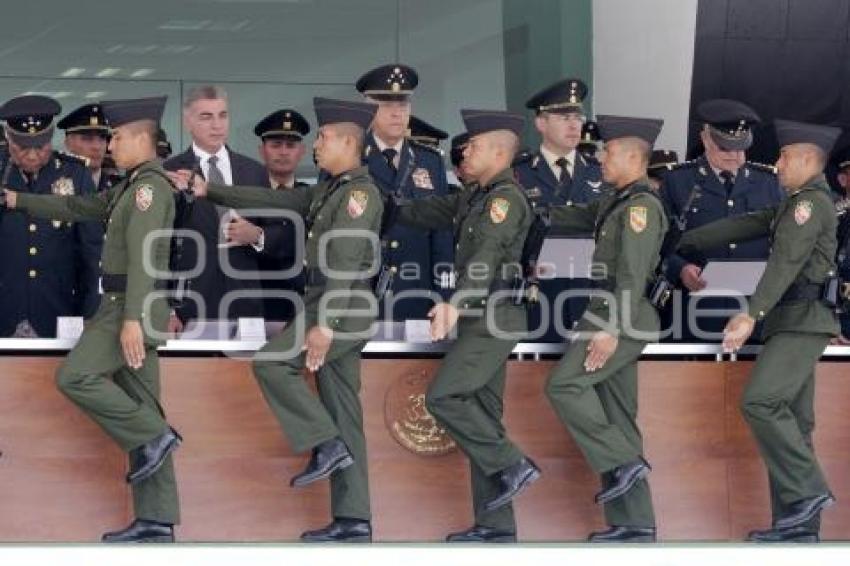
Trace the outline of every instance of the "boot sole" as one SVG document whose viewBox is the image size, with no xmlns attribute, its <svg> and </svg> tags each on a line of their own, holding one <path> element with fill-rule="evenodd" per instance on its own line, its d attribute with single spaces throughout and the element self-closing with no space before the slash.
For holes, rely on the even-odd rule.
<svg viewBox="0 0 850 566">
<path fill-rule="evenodd" d="M 134 484 L 144 480 L 155 474 L 164 463 L 168 456 L 182 444 L 182 438 L 178 435 L 176 435 L 174 441 L 171 442 L 165 451 L 162 457 L 158 462 L 145 472 L 132 477 L 131 477 L 129 473 L 126 479 L 127 483 Z"/>
<path fill-rule="evenodd" d="M 315 482 L 329 478 L 334 472 L 345 469 L 353 465 L 354 461 L 351 455 L 346 455 L 331 466 L 324 472 L 321 474 L 310 478 L 306 480 L 294 479 L 290 482 L 290 487 L 303 487 Z"/>
<path fill-rule="evenodd" d="M 445 542 L 451 544 L 484 544 L 499 543 L 503 544 L 508 543 L 516 543 L 517 539 L 516 536 L 503 535 L 505 536 L 497 536 L 484 539 L 485 538 L 474 538 L 446 540 Z"/>
<path fill-rule="evenodd" d="M 309 544 L 324 543 L 357 544 L 358 543 L 372 543 L 372 536 L 364 535 L 362 536 L 355 536 L 342 539 L 301 539 L 302 544 L 303 543 Z"/>
<path fill-rule="evenodd" d="M 502 500 L 495 500 L 485 504 L 485 510 L 489 512 L 493 511 L 508 504 L 519 495 L 533 483 L 541 477 L 541 471 L 535 467 L 523 478 L 515 492 L 509 497 Z"/>
<path fill-rule="evenodd" d="M 160 536 L 148 537 L 143 539 L 135 540 L 117 540 L 113 541 L 107 540 L 103 540 L 100 542 L 107 544 L 134 544 L 157 543 L 174 543 L 175 539 L 173 535 L 162 535 Z"/>
<path fill-rule="evenodd" d="M 588 540 L 588 542 L 595 544 L 619 544 L 642 543 L 656 543 L 656 537 L 649 535 L 645 535 L 643 536 L 637 536 L 626 539 L 619 540 L 613 539 Z"/>
<path fill-rule="evenodd" d="M 623 496 L 627 493 L 641 480 L 647 477 L 651 470 L 648 466 L 644 466 L 638 471 L 626 486 L 619 491 L 613 492 L 609 495 L 598 494 L 595 498 L 597 504 L 604 504 Z"/>
</svg>

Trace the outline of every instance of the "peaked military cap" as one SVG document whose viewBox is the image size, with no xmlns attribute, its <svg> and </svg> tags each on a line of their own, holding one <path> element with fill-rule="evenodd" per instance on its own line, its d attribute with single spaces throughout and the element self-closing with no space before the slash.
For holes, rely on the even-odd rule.
<svg viewBox="0 0 850 566">
<path fill-rule="evenodd" d="M 522 136 L 525 120 L 521 114 L 506 111 L 471 109 L 461 109 L 460 112 L 468 134 L 472 137 L 492 131 L 501 130 L 509 130 L 518 136 Z"/>
<path fill-rule="evenodd" d="M 26 148 L 41 147 L 51 140 L 54 130 L 53 118 L 62 111 L 60 104 L 52 98 L 39 95 L 24 95 L 8 100 L 0 109 L 0 118 L 6 122 L 6 131 L 8 139 L 16 144 Z"/>
<path fill-rule="evenodd" d="M 544 112 L 561 113 L 580 113 L 584 115 L 583 102 L 588 92 L 588 88 L 584 82 L 576 78 L 568 78 L 557 82 L 545 88 L 534 95 L 526 102 L 526 107 L 534 110 L 538 113 Z"/>
<path fill-rule="evenodd" d="M 347 122 L 351 122 L 356 124 L 364 129 L 368 129 L 374 117 L 378 106 L 372 103 L 341 100 L 319 97 L 315 97 L 313 101 L 319 127 L 329 124 Z"/>
<path fill-rule="evenodd" d="M 109 127 L 104 117 L 101 105 L 100 103 L 82 105 L 68 114 L 57 123 L 58 128 L 65 130 L 66 134 L 71 133 L 96 133 L 107 137 L 109 132 Z"/>
<path fill-rule="evenodd" d="M 161 120 L 167 99 L 167 96 L 157 97 L 103 101 L 102 104 L 103 113 L 111 127 L 115 128 L 131 122 L 143 120 L 152 120 L 158 124 Z"/>
<path fill-rule="evenodd" d="M 649 172 L 665 169 L 670 169 L 679 162 L 677 151 L 658 149 L 652 152 L 649 164 L 647 168 Z"/>
<path fill-rule="evenodd" d="M 607 142 L 614 139 L 628 137 L 636 137 L 645 141 L 651 146 L 654 145 L 656 139 L 663 125 L 663 120 L 659 119 L 655 119 L 609 115 L 598 115 L 597 118 L 601 138 Z"/>
<path fill-rule="evenodd" d="M 832 156 L 832 161 L 836 168 L 840 171 L 846 168 L 850 167 L 850 140 L 848 134 L 849 132 L 845 131 L 839 139 L 836 143 L 836 147 Z"/>
<path fill-rule="evenodd" d="M 593 121 L 587 121 L 583 126 L 580 140 L 578 144 L 579 150 L 585 150 L 591 152 L 595 152 L 601 140 L 597 122 Z"/>
<path fill-rule="evenodd" d="M 804 143 L 816 145 L 828 155 L 832 150 L 836 141 L 841 133 L 841 129 L 836 127 L 813 124 L 781 119 L 776 119 L 774 122 L 778 144 L 782 147 L 793 144 Z"/>
<path fill-rule="evenodd" d="M 453 167 L 458 167 L 463 159 L 463 152 L 470 139 L 469 133 L 464 132 L 455 136 L 451 139 L 450 160 Z"/>
<path fill-rule="evenodd" d="M 411 116 L 408 128 L 408 137 L 413 140 L 423 144 L 438 148 L 441 141 L 448 139 L 448 133 L 415 116 Z"/>
<path fill-rule="evenodd" d="M 156 142 L 157 148 L 157 154 L 160 158 L 165 159 L 169 157 L 172 153 L 172 147 L 167 137 L 167 134 L 164 129 L 160 127 L 157 133 L 157 138 Z"/>
<path fill-rule="evenodd" d="M 377 67 L 363 74 L 357 81 L 355 87 L 359 92 L 376 100 L 407 100 L 418 85 L 418 75 L 412 67 L 401 64 L 389 64 Z"/>
<path fill-rule="evenodd" d="M 713 99 L 704 101 L 697 106 L 697 113 L 699 118 L 710 126 L 710 134 L 712 139 L 723 151 L 742 151 L 748 149 L 753 143 L 752 127 L 762 121 L 759 116 L 752 108 L 741 102 L 729 99 Z"/>
<path fill-rule="evenodd" d="M 254 128 L 253 132 L 264 140 L 270 138 L 283 138 L 294 139 L 299 141 L 310 132 L 310 126 L 306 119 L 298 112 L 292 109 L 284 108 L 271 113 L 261 120 Z"/>
</svg>

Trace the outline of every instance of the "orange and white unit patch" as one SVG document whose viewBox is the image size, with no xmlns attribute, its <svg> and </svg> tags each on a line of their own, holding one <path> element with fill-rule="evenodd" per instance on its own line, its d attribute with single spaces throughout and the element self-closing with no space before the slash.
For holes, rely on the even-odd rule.
<svg viewBox="0 0 850 566">
<path fill-rule="evenodd" d="M 363 215 L 363 213 L 367 210 L 368 200 L 368 192 L 361 190 L 352 190 L 350 194 L 347 206 L 347 211 L 350 217 L 355 219 Z"/>
<path fill-rule="evenodd" d="M 496 197 L 491 202 L 489 212 L 492 222 L 496 224 L 502 223 L 506 220 L 510 206 L 510 202 L 506 198 Z"/>
<path fill-rule="evenodd" d="M 636 233 L 641 233 L 646 229 L 648 220 L 648 211 L 646 206 L 631 206 L 629 209 L 629 227 Z"/>
</svg>

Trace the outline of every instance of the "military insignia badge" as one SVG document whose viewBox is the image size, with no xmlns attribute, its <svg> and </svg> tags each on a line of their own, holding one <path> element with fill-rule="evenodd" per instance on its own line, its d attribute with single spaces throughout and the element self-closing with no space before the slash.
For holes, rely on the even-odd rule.
<svg viewBox="0 0 850 566">
<path fill-rule="evenodd" d="M 507 217 L 510 206 L 510 202 L 506 198 L 497 197 L 492 200 L 489 212 L 492 222 L 496 224 L 502 223 Z"/>
<path fill-rule="evenodd" d="M 457 450 L 457 446 L 444 428 L 440 426 L 428 411 L 425 405 L 425 396 L 432 377 L 424 372 L 400 376 L 389 388 L 385 396 L 384 413 L 386 427 L 397 443 L 407 450 L 417 455 L 435 457 L 445 455 Z"/>
<path fill-rule="evenodd" d="M 811 216 L 812 212 L 813 205 L 811 201 L 803 200 L 798 202 L 795 208 L 794 213 L 794 218 L 796 223 L 801 226 L 807 222 Z"/>
<path fill-rule="evenodd" d="M 541 197 L 542 196 L 542 192 L 540 188 L 536 186 L 525 191 L 527 196 L 532 199 Z"/>
<path fill-rule="evenodd" d="M 140 185 L 135 192 L 135 202 L 138 209 L 143 212 L 149 209 L 153 200 L 153 188 L 149 185 Z"/>
<path fill-rule="evenodd" d="M 411 175 L 411 177 L 416 187 L 422 189 L 434 189 L 430 176 L 429 171 L 424 168 L 416 168 Z"/>
<path fill-rule="evenodd" d="M 75 193 L 75 189 L 74 184 L 72 179 L 67 177 L 61 177 L 54 181 L 51 187 L 52 193 L 58 195 L 63 196 L 72 195 Z"/>
<path fill-rule="evenodd" d="M 352 190 L 349 199 L 347 206 L 347 212 L 351 218 L 358 218 L 366 211 L 368 200 L 368 192 L 361 190 Z"/>
<path fill-rule="evenodd" d="M 629 224 L 631 229 L 636 233 L 640 233 L 644 231 L 647 225 L 647 207 L 643 206 L 631 206 L 629 209 Z"/>
</svg>

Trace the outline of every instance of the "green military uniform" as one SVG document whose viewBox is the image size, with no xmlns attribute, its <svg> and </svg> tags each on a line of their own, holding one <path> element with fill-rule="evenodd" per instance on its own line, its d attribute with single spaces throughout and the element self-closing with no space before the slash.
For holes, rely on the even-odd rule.
<svg viewBox="0 0 850 566">
<path fill-rule="evenodd" d="M 175 208 L 172 187 L 159 164 L 153 161 L 137 166 L 122 182 L 108 190 L 89 196 L 61 196 L 18 193 L 16 206 L 34 216 L 71 222 L 100 219 L 106 222 L 102 259 L 104 277 L 126 275 L 126 292 L 106 292 L 95 315 L 88 320 L 81 338 L 57 373 L 56 379 L 59 389 L 100 425 L 123 450 L 128 452 L 147 443 L 169 430 L 159 399 L 160 394 L 159 363 L 156 349 L 166 331 L 169 309 L 164 297 L 152 298 L 156 280 L 145 265 L 162 273 L 168 270 L 170 238 L 166 236 L 154 239 L 148 257 L 144 257 L 146 239 L 157 230 L 172 230 Z M 135 518 L 173 524 L 179 522 L 179 506 L 172 459 L 169 455 L 158 471 L 148 478 L 132 485 Z M 141 369 L 130 368 L 126 363 L 119 338 L 123 322 L 129 320 L 140 321 L 145 337 L 145 358 Z"/>
<path fill-rule="evenodd" d="M 739 217 L 725 219 L 685 233 L 679 245 L 684 254 L 691 254 L 726 243 L 769 236 L 771 240 L 771 251 L 765 271 L 749 303 L 748 313 L 756 320 L 764 320 L 764 346 L 757 360 L 741 402 L 742 411 L 755 437 L 768 470 L 774 519 L 783 516 L 790 503 L 827 492 L 828 487 L 813 451 L 812 434 L 814 427 L 814 367 L 829 341 L 839 330 L 834 311 L 819 300 L 820 287 L 828 277 L 835 274 L 836 238 L 837 218 L 826 179 L 820 175 L 774 207 Z M 816 531 L 819 526 L 819 516 L 806 523 Z"/>
<path fill-rule="evenodd" d="M 582 333 L 569 349 L 549 378 L 545 391 L 560 419 L 569 430 L 594 471 L 602 475 L 603 484 L 609 480 L 608 474 L 617 467 L 636 460 L 643 453 L 642 440 L 636 421 L 638 404 L 637 361 L 646 343 L 657 340 L 659 326 L 658 314 L 647 298 L 646 291 L 654 276 L 662 242 L 668 226 L 663 207 L 657 197 L 649 193 L 648 179 L 644 178 L 586 206 L 569 205 L 552 207 L 552 225 L 569 232 L 584 233 L 595 231 L 596 246 L 593 256 L 594 273 L 601 276 L 599 286 L 613 295 L 612 302 L 605 296 L 593 296 L 576 330 Z M 655 521 L 648 481 L 642 479 L 624 495 L 605 504 L 605 519 L 611 526 L 654 527 Z M 603 367 L 593 372 L 583 369 L 589 338 L 600 329 L 620 338 L 616 350 Z"/>
<path fill-rule="evenodd" d="M 399 222 L 428 229 L 454 229 L 456 244 L 454 266 L 458 277 L 453 302 L 462 309 L 455 339 L 426 395 L 427 409 L 450 434 L 470 459 L 475 524 L 504 531 L 516 532 L 514 512 L 510 504 L 488 512 L 483 505 L 499 494 L 499 484 L 494 475 L 522 459 L 522 454 L 507 436 L 502 420 L 507 358 L 526 330 L 525 307 L 515 305 L 509 297 L 487 299 L 493 291 L 508 288 L 513 277 L 520 276 L 519 263 L 524 242 L 532 220 L 532 212 L 510 169 L 506 169 L 483 187 L 473 185 L 451 195 L 411 201 L 399 215 Z M 492 320 L 488 323 L 485 310 L 491 300 Z"/>
<path fill-rule="evenodd" d="M 303 309 L 299 309 L 294 321 L 263 347 L 254 362 L 254 372 L 266 399 L 296 452 L 306 451 L 334 438 L 341 438 L 353 456 L 354 464 L 331 475 L 331 504 L 334 517 L 370 520 L 370 513 L 366 447 L 360 401 L 360 354 L 367 341 L 375 313 L 367 312 L 371 290 L 368 272 L 375 273 L 380 251 L 376 246 L 383 210 L 381 196 L 364 166 L 327 180 L 305 191 L 273 191 L 263 188 L 210 186 L 208 196 L 216 203 L 237 208 L 287 208 L 305 216 L 308 229 L 305 254 L 306 284 Z M 317 373 L 318 398 L 313 395 L 304 378 L 305 354 L 301 352 L 305 331 L 317 325 L 328 327 L 334 331 L 334 338 L 324 364 Z M 359 234 L 339 235 L 324 243 L 329 233 L 355 229 Z M 360 272 L 365 275 L 355 279 L 331 272 Z M 320 257 L 325 257 L 325 266 L 320 265 Z"/>
</svg>

